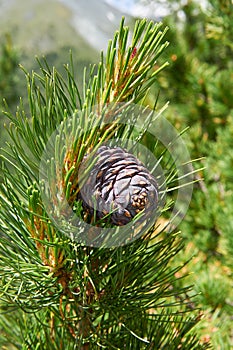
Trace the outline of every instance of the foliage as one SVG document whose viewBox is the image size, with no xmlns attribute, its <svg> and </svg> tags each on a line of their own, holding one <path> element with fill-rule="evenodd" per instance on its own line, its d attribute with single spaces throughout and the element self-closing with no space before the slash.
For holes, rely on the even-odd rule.
<svg viewBox="0 0 233 350">
<path fill-rule="evenodd" d="M 1 219 L 2 233 L 0 238 L 1 308 L 0 322 L 2 329 L 0 340 L 2 347 L 11 344 L 18 349 L 124 349 L 206 349 L 207 345 L 202 345 L 192 329 L 199 319 L 199 313 L 192 308 L 190 317 L 189 287 L 180 287 L 176 275 L 185 264 L 172 264 L 173 259 L 184 246 L 176 231 L 167 233 L 153 226 L 145 235 L 129 244 L 111 248 L 86 246 L 63 232 L 63 227 L 58 227 L 51 219 L 42 197 L 42 185 L 39 174 L 41 158 L 51 135 L 60 125 L 64 127 L 55 139 L 55 159 L 46 158 L 52 186 L 56 189 L 52 207 L 60 218 L 64 212 L 64 207 L 59 207 L 59 197 L 66 199 L 71 208 L 79 205 L 75 200 L 78 189 L 76 184 L 81 161 L 87 152 L 112 138 L 125 140 L 129 135 L 143 142 L 143 131 L 139 136 L 133 128 L 128 128 L 121 122 L 122 104 L 131 113 L 130 104 L 141 102 L 157 79 L 157 75 L 166 65 L 155 66 L 157 60 L 167 46 L 164 37 L 167 31 L 160 25 L 144 20 L 136 22 L 132 42 L 128 43 L 128 29 L 122 20 L 120 28 L 109 45 L 105 61 L 102 54 L 98 67 L 91 67 L 90 78 L 86 82 L 84 70 L 83 89 L 77 87 L 73 62 L 66 66 L 66 79 L 54 68 L 50 68 L 45 61 L 38 61 L 42 73 L 27 74 L 30 115 L 26 113 L 22 102 L 15 115 L 7 112 L 12 124 L 8 131 L 12 142 L 2 152 L 4 181 L 1 187 Z M 174 166 L 170 164 L 171 171 L 168 175 L 170 191 L 174 183 Z M 70 142 L 67 147 L 60 147 L 62 137 Z M 57 159 L 62 159 L 62 172 L 57 166 Z M 144 132 L 149 127 L 144 120 Z M 154 110 L 149 120 L 153 122 Z M 164 151 L 157 157 L 163 158 Z M 66 126 L 67 119 L 71 128 Z"/>
<path fill-rule="evenodd" d="M 199 3 L 190 0 L 184 7 L 180 1 L 180 6 L 184 14 L 184 19 L 181 23 L 178 18 L 172 16 L 166 19 L 171 29 L 168 33 L 171 44 L 166 52 L 171 63 L 170 68 L 161 73 L 159 81 L 162 87 L 161 100 L 169 98 L 171 103 L 166 115 L 178 127 L 190 126 L 186 143 L 193 158 L 204 157 L 200 163 L 206 168 L 196 174 L 196 178 L 201 180 L 195 186 L 188 214 L 181 224 L 181 231 L 187 242 L 181 261 L 195 253 L 194 263 L 184 269 L 185 273 L 194 272 L 188 280 L 194 283 L 196 292 L 200 294 L 196 302 L 204 312 L 205 317 L 200 329 L 203 339 L 210 339 L 214 349 L 231 349 L 233 344 L 232 323 L 232 303 L 233 297 L 232 278 L 233 274 L 232 257 L 233 238 L 232 215 L 232 184 L 233 174 L 232 170 L 233 158 L 232 148 L 233 124 L 233 102 L 232 82 L 233 76 L 232 53 L 232 26 L 233 14 L 231 1 L 208 1 L 206 10 L 201 9 Z"/>
<path fill-rule="evenodd" d="M 19 78 L 17 72 L 19 68 L 18 66 L 19 60 L 19 54 L 17 50 L 13 46 L 11 37 L 7 34 L 4 39 L 0 44 L 1 45 L 0 50 L 0 109 L 1 111 L 5 103 L 6 98 L 13 111 L 12 104 L 13 106 L 18 98 L 18 92 L 16 86 Z M 6 134 L 2 132 L 3 127 L 5 119 L 1 112 L 0 123 L 0 134 L 1 138 L 0 145 L 2 145 L 6 138 Z M 1 173 L 0 176 L 1 179 Z"/>
<path fill-rule="evenodd" d="M 175 249 L 173 259 L 168 264 L 175 274 L 172 285 L 180 292 L 174 296 L 176 301 L 183 302 L 187 305 L 189 315 L 196 314 L 195 308 L 200 307 L 202 320 L 194 327 L 203 343 L 210 341 L 214 349 L 229 350 L 233 347 L 232 321 L 233 239 L 232 190 L 232 167 L 233 163 L 232 144 L 233 135 L 232 86 L 233 69 L 232 64 L 232 2 L 228 0 L 210 0 L 204 10 L 201 6 L 203 2 L 191 1 L 176 1 L 177 11 L 165 19 L 170 29 L 165 35 L 171 45 L 163 52 L 162 60 L 158 57 L 155 68 L 163 64 L 165 57 L 171 65 L 157 75 L 144 102 L 153 107 L 156 99 L 158 108 L 170 99 L 170 107 L 162 113 L 180 130 L 190 125 L 189 133 L 183 135 L 193 158 L 206 157 L 194 166 L 198 169 L 204 165 L 205 169 L 196 173 L 197 180 L 189 210 L 181 226 L 181 233 L 185 240 L 185 244 L 178 255 Z M 47 283 L 52 283 L 32 238 L 28 238 L 28 231 L 20 233 L 21 227 L 14 211 L 14 223 L 11 229 L 11 236 L 15 239 L 10 243 L 4 235 L 3 242 L 12 254 L 8 259 L 4 272 L 10 287 L 18 288 L 19 296 L 11 294 L 13 289 L 4 289 L 9 292 L 8 298 L 14 299 L 17 305 L 12 313 L 3 313 L 3 329 L 17 349 L 23 345 L 25 349 L 38 342 L 38 329 L 43 343 L 48 341 L 57 325 L 51 326 L 59 306 L 55 304 L 49 315 L 44 308 L 29 317 L 27 313 L 18 308 L 21 288 L 31 287 L 38 279 L 35 267 L 44 274 L 40 284 L 32 292 L 37 300 Z M 52 72 L 48 68 L 42 67 L 43 75 L 28 76 L 28 82 L 33 95 L 39 98 L 41 91 L 45 91 L 41 84 L 48 89 L 41 95 L 46 101 L 45 105 L 56 111 L 57 99 L 52 100 L 53 80 L 61 81 L 57 71 Z M 169 348 L 174 341 L 177 328 L 174 322 L 167 322 L 167 313 L 175 310 L 174 305 L 159 316 L 160 322 L 148 326 L 147 338 L 151 340 L 154 332 L 159 336 L 162 332 L 168 336 L 167 346 L 163 344 L 161 348 Z M 68 248 L 66 267 L 72 268 L 78 262 L 72 248 L 78 249 L 72 241 L 68 244 L 58 232 L 59 250 L 64 244 Z M 66 100 L 69 106 L 68 113 L 78 106 L 78 92 Z M 132 337 L 131 349 L 143 348 L 144 342 Z M 11 263 L 16 257 L 15 249 L 23 259 L 17 261 L 20 269 L 14 270 Z M 55 242 L 45 242 L 47 252 L 55 248 Z M 181 289 L 193 283 L 193 288 L 180 296 Z M 58 327 L 58 337 L 64 337 L 65 327 Z M 153 142 L 148 135 L 144 140 L 149 148 Z M 56 280 L 56 275 L 52 288 L 57 285 L 62 291 L 63 285 Z M 77 79 L 67 79 L 74 90 Z M 31 295 L 26 294 L 24 302 L 32 303 Z M 33 185 L 29 191 L 30 195 L 37 196 Z M 47 126 L 51 133 L 57 122 L 56 118 L 53 125 Z M 45 108 L 44 121 L 51 113 Z M 35 277 L 26 279 L 33 269 Z M 112 270 L 116 269 L 118 260 L 114 260 Z M 173 297 L 166 298 L 165 303 L 174 301 Z M 59 86 L 66 91 L 65 96 L 69 96 L 65 85 Z M 190 327 L 192 323 L 186 323 L 186 319 L 183 327 Z M 43 141 L 43 137 L 37 137 L 38 144 Z M 33 136 L 39 124 L 34 124 Z M 88 77 L 84 97 L 88 90 Z M 28 122 L 24 132 L 32 125 Z M 183 263 L 193 257 L 189 264 Z M 25 239 L 31 250 L 26 248 Z M 142 317 L 141 330 L 145 321 Z M 160 89 L 160 95 L 157 101 L 158 89 Z M 20 173 L 16 183 L 22 178 Z M 24 123 L 16 125 L 19 129 Z M 184 268 L 176 270 L 178 265 Z M 140 310 L 136 317 L 141 317 Z M 42 322 L 39 327 L 38 317 Z M 108 324 L 107 317 L 103 324 Z M 135 287 L 135 298 L 138 292 Z M 6 340 L 2 339 L 2 347 Z M 35 97 L 32 105 L 37 102 Z M 19 187 L 20 194 L 24 192 Z M 158 237 L 164 237 L 162 232 Z M 72 100 L 76 95 L 77 101 Z M 138 248 L 133 244 L 132 249 Z M 194 294 L 190 302 L 189 297 Z M 59 325 L 65 322 L 64 318 Z"/>
<path fill-rule="evenodd" d="M 18 53 L 12 44 L 12 40 L 10 36 L 6 34 L 5 41 L 1 43 L 0 69 L 0 99 L 1 99 L 0 103 L 2 104 L 2 99 L 5 98 L 11 103 L 15 101 L 16 97 L 15 90 L 15 86 L 17 77 L 16 72 L 18 65 L 19 60 Z"/>
</svg>

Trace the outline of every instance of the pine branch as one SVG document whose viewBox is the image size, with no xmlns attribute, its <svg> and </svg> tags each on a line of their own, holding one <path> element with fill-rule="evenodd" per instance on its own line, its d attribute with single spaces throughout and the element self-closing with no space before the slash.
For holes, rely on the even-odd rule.
<svg viewBox="0 0 233 350">
<path fill-rule="evenodd" d="M 2 153 L 4 181 L 1 185 L 1 208 L 0 219 L 2 230 L 0 238 L 1 307 L 6 313 L 0 316 L 1 326 L 10 342 L 17 348 L 50 349 L 95 349 L 104 348 L 121 349 L 125 347 L 136 349 L 168 348 L 204 349 L 189 331 L 196 321 L 184 317 L 185 306 L 177 301 L 177 296 L 187 293 L 187 288 L 178 291 L 170 286 L 175 285 L 175 273 L 182 267 L 170 268 L 171 260 L 182 248 L 183 244 L 174 231 L 166 235 L 161 229 L 156 235 L 154 225 L 146 226 L 139 215 L 133 222 L 140 235 L 126 245 L 120 234 L 126 237 L 133 236 L 132 226 L 121 231 L 119 227 L 115 227 L 114 233 L 109 230 L 104 238 L 109 240 L 112 246 L 84 244 L 93 240 L 94 224 L 83 234 L 83 224 L 78 220 L 83 213 L 83 207 L 79 200 L 80 184 L 87 174 L 79 170 L 86 156 L 95 152 L 105 143 L 120 139 L 127 146 L 130 138 L 137 143 L 143 139 L 148 128 L 159 115 L 135 104 L 141 100 L 154 82 L 158 73 L 165 67 L 166 63 L 155 69 L 156 60 L 167 46 L 163 41 L 167 29 L 162 30 L 162 25 L 143 20 L 136 23 L 131 43 L 128 43 L 129 31 L 123 21 L 108 48 L 105 61 L 102 54 L 100 65 L 91 68 L 90 77 L 82 91 L 77 87 L 72 64 L 66 66 L 66 79 L 44 61 L 38 60 L 42 74 L 26 73 L 28 86 L 29 118 L 22 102 L 15 116 L 7 112 L 12 124 L 8 131 L 12 142 Z M 172 183 L 175 177 L 172 165 L 168 177 Z M 15 334 L 10 334 L 9 323 L 16 324 Z M 84 163 L 87 170 L 97 161 L 92 159 L 90 163 Z M 103 220 L 96 228 L 108 226 Z M 11 320 L 7 313 L 15 310 Z M 135 121 L 140 126 L 140 130 L 134 128 Z M 128 126 L 125 122 L 126 118 L 132 122 Z M 21 345 L 16 339 L 18 335 L 21 340 Z M 160 161 L 164 160 L 162 151 Z"/>
</svg>

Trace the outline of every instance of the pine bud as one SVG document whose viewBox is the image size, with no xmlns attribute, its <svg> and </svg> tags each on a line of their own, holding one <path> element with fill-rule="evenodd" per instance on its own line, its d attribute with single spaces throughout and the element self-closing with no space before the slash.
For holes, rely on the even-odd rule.
<svg viewBox="0 0 233 350">
<path fill-rule="evenodd" d="M 85 213 L 89 214 L 92 219 L 94 215 L 96 219 L 111 223 L 112 225 L 121 226 L 127 224 L 138 214 L 143 211 L 147 217 L 156 210 L 158 203 L 158 186 L 154 177 L 136 157 L 120 147 L 113 148 L 105 146 L 101 146 L 94 155 L 97 159 L 89 174 L 88 179 L 80 191 L 80 197 L 82 204 Z"/>
</svg>

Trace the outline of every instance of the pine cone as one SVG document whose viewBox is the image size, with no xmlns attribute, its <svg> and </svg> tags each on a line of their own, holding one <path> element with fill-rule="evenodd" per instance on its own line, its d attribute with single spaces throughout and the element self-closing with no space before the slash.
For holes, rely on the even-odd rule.
<svg viewBox="0 0 233 350">
<path fill-rule="evenodd" d="M 128 223 L 139 213 L 144 209 L 146 217 L 156 209 L 158 204 L 158 186 L 154 177 L 136 157 L 120 147 L 112 148 L 105 146 L 101 146 L 93 156 L 98 158 L 89 174 L 88 179 L 80 191 L 80 198 L 83 206 L 84 212 L 89 214 L 92 219 L 94 214 L 97 220 L 101 219 L 105 222 L 109 222 L 114 225 L 121 226 Z"/>
</svg>

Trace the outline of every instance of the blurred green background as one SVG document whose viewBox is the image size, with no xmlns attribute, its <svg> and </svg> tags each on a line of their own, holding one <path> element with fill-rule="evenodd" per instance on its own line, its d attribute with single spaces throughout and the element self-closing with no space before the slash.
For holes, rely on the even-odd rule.
<svg viewBox="0 0 233 350">
<path fill-rule="evenodd" d="M 189 130 L 183 136 L 192 159 L 203 158 L 194 163 L 196 169 L 205 168 L 195 173 L 196 180 L 192 200 L 187 214 L 179 227 L 186 242 L 185 248 L 175 261 L 181 263 L 193 257 L 189 264 L 183 268 L 182 273 L 189 276 L 184 279 L 179 279 L 177 283 L 193 284 L 194 304 L 203 312 L 203 318 L 196 328 L 203 343 L 210 340 L 214 349 L 227 350 L 233 349 L 233 165 L 233 6 L 231 0 L 190 1 L 162 1 L 141 0 L 144 11 L 140 11 L 140 1 L 122 1 L 118 2 L 110 1 L 52 1 L 38 0 L 2 1 L 0 3 L 0 109 L 5 109 L 3 98 L 7 100 L 9 110 L 14 113 L 21 96 L 27 105 L 27 88 L 25 74 L 19 67 L 19 63 L 29 71 L 39 69 L 34 55 L 46 57 L 48 64 L 62 71 L 62 66 L 69 61 L 69 51 L 72 50 L 79 83 L 81 86 L 83 68 L 91 63 L 98 63 L 100 49 L 105 49 L 120 21 L 121 16 L 125 15 L 128 23 L 133 23 L 135 17 L 149 14 L 153 20 L 162 20 L 170 29 L 166 39 L 171 43 L 162 58 L 169 60 L 170 66 L 159 75 L 158 82 L 147 99 L 152 106 L 160 89 L 158 107 L 162 107 L 168 100 L 171 104 L 164 114 L 179 132 L 188 126 Z M 9 123 L 1 111 L 0 124 L 0 147 L 8 140 L 7 133 L 3 126 Z"/>
</svg>

